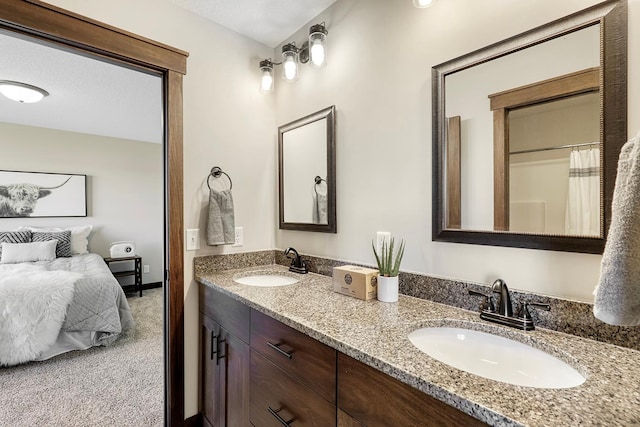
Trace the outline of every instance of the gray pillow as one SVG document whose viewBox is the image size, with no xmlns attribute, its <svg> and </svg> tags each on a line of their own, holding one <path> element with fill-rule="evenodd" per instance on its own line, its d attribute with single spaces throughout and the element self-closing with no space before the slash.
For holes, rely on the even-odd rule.
<svg viewBox="0 0 640 427">
<path fill-rule="evenodd" d="M 1 256 L 1 243 L 31 243 L 32 235 L 31 231 L 12 231 L 10 232 L 0 232 L 0 258 Z"/>
<path fill-rule="evenodd" d="M 57 240 L 58 242 L 56 246 L 56 257 L 72 257 L 71 242 L 71 231 L 67 230 L 68 231 L 54 232 L 33 232 L 31 240 L 33 242 L 44 242 L 52 240 Z"/>
</svg>

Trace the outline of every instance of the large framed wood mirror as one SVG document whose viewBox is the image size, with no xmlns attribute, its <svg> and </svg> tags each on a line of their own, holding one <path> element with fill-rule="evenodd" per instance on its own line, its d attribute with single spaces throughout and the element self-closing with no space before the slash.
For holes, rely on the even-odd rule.
<svg viewBox="0 0 640 427">
<path fill-rule="evenodd" d="M 619 151 L 626 140 L 627 96 L 627 0 L 610 0 L 487 47 L 436 66 L 432 70 L 433 108 L 433 240 L 466 243 L 592 253 L 602 253 L 611 216 L 611 204 Z"/>
<path fill-rule="evenodd" d="M 336 170 L 335 147 L 335 106 L 331 106 L 279 127 L 278 145 L 279 149 L 279 228 L 287 230 L 309 231 L 333 233 L 337 233 L 336 212 Z"/>
</svg>

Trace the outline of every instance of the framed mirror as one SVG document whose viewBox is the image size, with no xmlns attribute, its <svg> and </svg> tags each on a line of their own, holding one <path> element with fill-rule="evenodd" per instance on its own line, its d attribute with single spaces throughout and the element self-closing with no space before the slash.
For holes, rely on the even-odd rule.
<svg viewBox="0 0 640 427">
<path fill-rule="evenodd" d="M 279 151 L 279 229 L 308 231 L 337 233 L 336 214 L 335 105 L 319 111 L 279 127 L 278 147 Z"/>
<path fill-rule="evenodd" d="M 466 243 L 592 253 L 602 253 L 611 216 L 611 205 L 619 152 L 627 137 L 627 87 L 626 83 L 627 29 L 627 0 L 610 0 L 487 47 L 436 66 L 432 69 L 433 135 L 433 240 Z"/>
</svg>

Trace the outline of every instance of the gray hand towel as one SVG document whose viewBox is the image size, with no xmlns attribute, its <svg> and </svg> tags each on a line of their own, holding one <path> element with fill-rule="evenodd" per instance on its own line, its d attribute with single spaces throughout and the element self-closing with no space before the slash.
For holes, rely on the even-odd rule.
<svg viewBox="0 0 640 427">
<path fill-rule="evenodd" d="M 211 189 L 209 197 L 209 204 L 207 230 L 207 244 L 211 246 L 231 244 L 235 243 L 235 225 L 233 199 L 231 190 L 218 191 Z"/>
<path fill-rule="evenodd" d="M 327 197 L 325 194 L 315 193 L 313 197 L 313 223 L 318 224 L 328 224 L 328 212 Z"/>
<path fill-rule="evenodd" d="M 612 204 L 611 224 L 602 260 L 599 284 L 594 291 L 595 299 L 593 311 L 596 318 L 611 325 L 631 326 L 640 325 L 640 159 L 640 134 L 624 144 L 620 154 Z"/>
</svg>

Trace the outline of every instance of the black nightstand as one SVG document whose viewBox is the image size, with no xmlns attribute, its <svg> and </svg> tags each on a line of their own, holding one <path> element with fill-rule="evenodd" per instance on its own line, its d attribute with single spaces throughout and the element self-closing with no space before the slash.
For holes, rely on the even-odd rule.
<svg viewBox="0 0 640 427">
<path fill-rule="evenodd" d="M 111 257 L 104 258 L 104 261 L 111 270 L 111 264 L 122 263 L 129 263 L 133 265 L 133 270 L 127 270 L 114 272 L 112 271 L 113 276 L 120 282 L 118 279 L 124 277 L 134 276 L 135 280 L 134 285 L 120 285 L 124 288 L 126 286 L 134 286 L 134 290 L 139 292 L 140 297 L 142 297 L 142 260 L 141 256 L 132 256 L 134 257 L 114 258 L 109 258 Z"/>
</svg>

